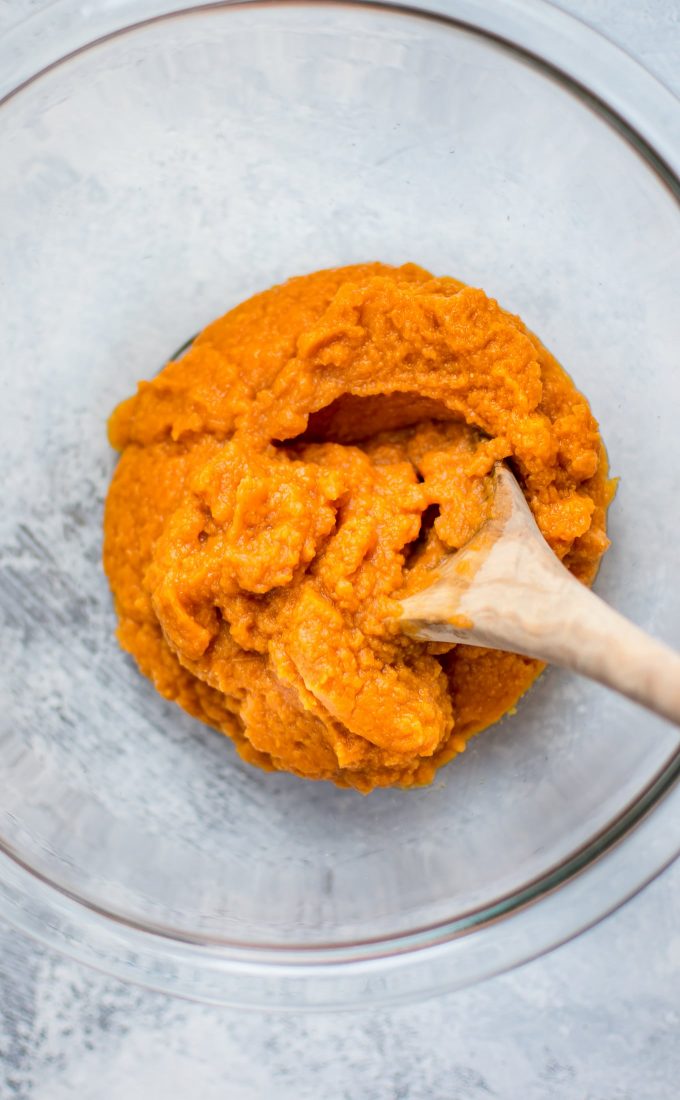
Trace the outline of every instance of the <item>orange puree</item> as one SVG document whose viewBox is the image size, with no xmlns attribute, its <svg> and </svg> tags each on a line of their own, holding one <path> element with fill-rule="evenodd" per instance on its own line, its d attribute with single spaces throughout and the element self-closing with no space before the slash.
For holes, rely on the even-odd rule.
<svg viewBox="0 0 680 1100">
<path fill-rule="evenodd" d="M 486 294 L 449 278 L 436 279 L 415 264 L 394 268 L 375 263 L 313 273 L 259 294 L 204 329 L 187 352 L 115 409 L 109 424 L 111 442 L 121 453 L 106 504 L 104 559 L 119 618 L 118 639 L 162 694 L 233 738 L 241 755 L 251 763 L 366 791 L 379 786 L 424 784 L 478 732 L 509 709 L 540 672 L 538 662 L 494 651 L 418 643 L 400 634 L 394 623 L 395 598 L 423 582 L 429 564 L 465 543 L 488 514 L 492 464 L 509 458 L 545 538 L 574 574 L 589 584 L 607 546 L 605 515 L 611 492 L 604 450 L 587 402 L 537 338 Z"/>
</svg>

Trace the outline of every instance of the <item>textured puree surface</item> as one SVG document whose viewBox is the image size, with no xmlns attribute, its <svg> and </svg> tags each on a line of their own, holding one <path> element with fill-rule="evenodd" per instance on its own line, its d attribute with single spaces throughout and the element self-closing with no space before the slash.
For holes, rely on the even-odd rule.
<svg viewBox="0 0 680 1100">
<path fill-rule="evenodd" d="M 439 766 L 464 750 L 467 739 L 510 709 L 542 668 L 536 661 L 493 651 L 418 643 L 400 634 L 394 623 L 395 599 L 425 583 L 430 566 L 465 543 L 488 515 L 492 465 L 501 458 L 510 460 L 545 538 L 576 576 L 590 584 L 606 547 L 606 509 L 612 494 L 603 445 L 586 400 L 537 338 L 481 291 L 409 264 L 399 268 L 369 264 L 313 273 L 259 294 L 207 327 L 188 350 L 114 410 L 109 427 L 111 442 L 121 453 L 105 507 L 104 562 L 119 616 L 119 640 L 162 694 L 233 738 L 241 755 L 251 763 L 366 791 L 378 786 L 427 784 Z"/>
</svg>

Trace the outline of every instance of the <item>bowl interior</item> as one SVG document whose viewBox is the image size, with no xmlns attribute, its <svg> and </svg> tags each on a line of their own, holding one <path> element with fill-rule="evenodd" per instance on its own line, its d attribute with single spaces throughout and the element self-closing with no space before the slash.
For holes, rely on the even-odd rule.
<svg viewBox="0 0 680 1100">
<path fill-rule="evenodd" d="M 507 48 L 452 24 L 388 9 L 309 4 L 214 7 L 141 25 L 86 49 L 35 79 L 0 106 L 1 332 L 4 406 L 0 527 L 1 842 L 42 875 L 104 910 L 190 936 L 252 944 L 339 943 L 387 937 L 488 907 L 540 879 L 585 845 L 641 795 L 677 749 L 670 728 L 601 688 L 551 669 L 512 715 L 478 739 L 428 790 L 361 795 L 254 770 L 239 761 L 229 741 L 162 701 L 117 646 L 109 592 L 100 567 L 102 504 L 115 459 L 106 442 L 105 420 L 112 407 L 190 335 L 246 296 L 292 274 L 367 259 L 418 263 L 485 288 L 538 332 L 592 402 L 621 485 L 610 515 L 613 545 L 598 579 L 599 593 L 639 624 L 679 646 L 680 594 L 674 567 L 680 530 L 679 371 L 680 220 L 674 198 L 632 142 L 562 81 Z"/>
</svg>

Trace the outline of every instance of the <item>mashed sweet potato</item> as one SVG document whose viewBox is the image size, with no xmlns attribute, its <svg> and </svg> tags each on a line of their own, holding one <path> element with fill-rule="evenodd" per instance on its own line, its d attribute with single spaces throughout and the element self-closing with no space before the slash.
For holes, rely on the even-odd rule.
<svg viewBox="0 0 680 1100">
<path fill-rule="evenodd" d="M 119 618 L 118 639 L 162 694 L 233 738 L 241 755 L 251 763 L 366 791 L 379 786 L 426 784 L 440 765 L 464 750 L 467 739 L 510 709 L 540 671 L 541 664 L 523 657 L 469 647 L 423 644 L 401 635 L 394 622 L 395 598 L 420 584 L 429 565 L 467 541 L 489 513 L 491 467 L 499 459 L 510 459 L 543 534 L 571 571 L 588 584 L 607 546 L 605 515 L 611 492 L 602 442 L 587 403 L 557 363 L 523 324 L 480 291 L 449 278 L 436 279 L 419 267 L 370 264 L 314 273 L 259 294 L 207 327 L 179 360 L 173 361 L 114 411 L 109 426 L 111 442 L 121 453 L 106 504 L 104 559 Z"/>
</svg>

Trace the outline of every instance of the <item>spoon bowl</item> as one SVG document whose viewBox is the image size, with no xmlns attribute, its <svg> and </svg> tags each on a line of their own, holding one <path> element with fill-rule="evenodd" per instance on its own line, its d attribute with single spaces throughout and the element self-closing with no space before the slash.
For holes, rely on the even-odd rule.
<svg viewBox="0 0 680 1100">
<path fill-rule="evenodd" d="M 491 516 L 462 549 L 446 557 L 434 570 L 431 584 L 402 601 L 401 624 L 405 632 L 419 639 L 440 642 L 454 642 L 510 651 L 565 667 L 597 680 L 680 725 L 680 655 L 645 633 L 606 604 L 567 570 L 544 540 L 516 479 L 506 466 L 497 463 L 494 472 L 494 492 Z"/>
</svg>

